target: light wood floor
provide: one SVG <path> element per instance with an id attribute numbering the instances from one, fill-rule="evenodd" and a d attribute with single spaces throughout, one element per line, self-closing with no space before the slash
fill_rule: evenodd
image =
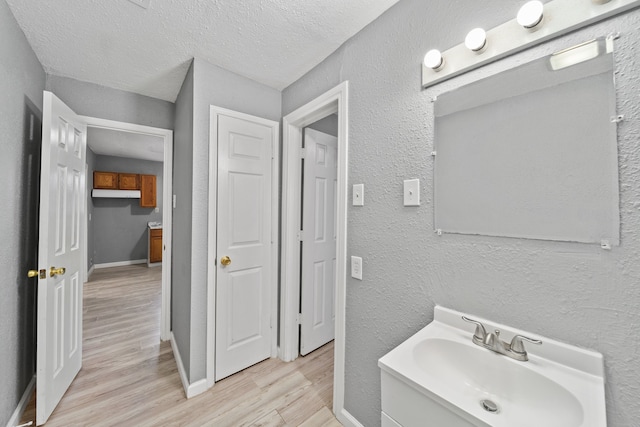
<path id="1" fill-rule="evenodd" d="M 96 270 L 84 288 L 83 368 L 46 424 L 47 427 L 66 426 L 217 426 L 341 426 L 332 413 L 333 357 L 333 343 L 328 344 L 307 356 L 290 363 L 269 359 L 219 382 L 207 392 L 187 400 L 179 376 L 170 343 L 160 341 L 161 269 L 137 265 Z M 22 423 L 35 420 L 33 398 L 22 419 Z"/>

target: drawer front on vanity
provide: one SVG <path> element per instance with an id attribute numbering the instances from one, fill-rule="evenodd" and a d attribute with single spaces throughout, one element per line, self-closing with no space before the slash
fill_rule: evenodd
<path id="1" fill-rule="evenodd" d="M 381 426 L 384 427 L 402 427 L 401 425 L 396 422 L 386 414 L 382 411 L 382 421 Z"/>
<path id="2" fill-rule="evenodd" d="M 382 369 L 381 374 L 382 404 L 382 412 L 402 427 L 491 427 L 480 421 L 474 423 L 455 413 L 438 402 L 428 397 Z"/>

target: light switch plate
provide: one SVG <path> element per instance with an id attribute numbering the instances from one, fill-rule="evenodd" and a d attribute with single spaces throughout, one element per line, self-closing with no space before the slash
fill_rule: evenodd
<path id="1" fill-rule="evenodd" d="M 419 179 L 413 179 L 409 180 L 404 180 L 404 206 L 420 206 L 420 186 Z"/>
<path id="2" fill-rule="evenodd" d="M 361 257 L 351 256 L 351 277 L 360 280 L 362 280 L 362 259 Z"/>
<path id="3" fill-rule="evenodd" d="M 354 185 L 353 186 L 353 206 L 364 206 L 364 184 L 356 184 Z"/>

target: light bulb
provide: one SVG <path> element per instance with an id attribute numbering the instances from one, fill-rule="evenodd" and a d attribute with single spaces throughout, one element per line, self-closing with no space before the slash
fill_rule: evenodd
<path id="1" fill-rule="evenodd" d="M 424 58 L 424 64 L 425 66 L 434 70 L 438 70 L 444 65 L 444 60 L 440 51 L 436 49 L 431 49 L 433 50 L 428 51 Z"/>
<path id="2" fill-rule="evenodd" d="M 485 47 L 486 43 L 486 33 L 484 29 L 480 28 L 475 28 L 468 33 L 465 39 L 465 46 L 469 49 L 475 52 L 479 51 Z"/>
<path id="3" fill-rule="evenodd" d="M 524 27 L 528 29 L 533 28 L 541 22 L 543 18 L 543 12 L 544 6 L 542 2 L 536 0 L 534 1 L 530 1 L 523 5 L 518 12 L 517 17 L 517 23 Z"/>

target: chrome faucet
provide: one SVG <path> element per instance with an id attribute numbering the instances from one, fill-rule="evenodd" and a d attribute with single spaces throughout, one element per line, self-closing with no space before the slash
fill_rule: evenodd
<path id="1" fill-rule="evenodd" d="M 476 325 L 476 329 L 472 338 L 473 343 L 487 349 L 514 359 L 520 361 L 528 361 L 528 355 L 524 347 L 523 340 L 538 345 L 542 344 L 542 341 L 521 335 L 514 336 L 510 343 L 500 340 L 500 331 L 496 330 L 489 334 L 481 322 L 462 316 L 463 321 L 472 323 Z"/>

